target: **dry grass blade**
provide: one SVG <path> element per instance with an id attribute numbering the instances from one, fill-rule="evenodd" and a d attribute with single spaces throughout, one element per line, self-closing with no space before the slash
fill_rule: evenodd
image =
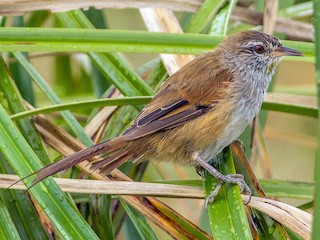
<path id="1" fill-rule="evenodd" d="M 161 9 L 157 8 L 156 9 L 148 8 L 143 8 L 139 10 L 144 21 L 146 26 L 150 32 L 156 32 L 179 33 L 184 33 L 180 26 L 179 22 L 173 12 L 170 10 L 162 8 Z M 164 54 L 160 54 L 163 63 L 169 75 L 171 75 L 181 68 L 184 65 L 193 59 L 194 57 L 190 55 L 184 55 Z"/>
<path id="2" fill-rule="evenodd" d="M 268 33 L 266 34 L 271 34 L 274 32 L 274 28 L 276 20 L 278 9 L 278 0 L 266 0 L 265 3 L 263 18 L 263 32 Z"/>
<path id="3" fill-rule="evenodd" d="M 143 196 L 155 196 L 160 197 L 181 198 L 204 199 L 204 194 L 201 188 L 168 184 L 138 182 L 116 181 L 92 180 L 78 179 L 58 178 L 54 178 L 56 182 L 61 188 L 64 192 L 77 193 L 100 194 L 126 195 Z M 0 188 L 6 188 L 12 185 L 9 189 L 18 189 L 25 190 L 26 186 L 21 182 L 16 183 L 18 184 L 11 185 L 19 180 L 19 178 L 17 175 L 5 174 L 0 174 Z"/>
<path id="4" fill-rule="evenodd" d="M 197 230 L 197 232 L 209 239 L 211 239 L 209 235 L 185 218 L 166 205 L 155 198 L 151 197 L 129 196 L 118 196 L 121 198 L 128 204 L 135 208 L 150 220 L 161 228 L 174 238 L 180 238 L 183 236 L 189 238 L 194 237 L 184 225 L 174 220 L 175 218 L 181 219 L 181 222 L 185 223 Z M 71 146 L 77 146 L 76 149 L 85 147 L 63 130 L 51 123 L 42 116 L 35 117 L 38 129 L 46 143 L 58 151 L 68 156 L 76 151 Z M 88 173 L 92 178 L 107 181 L 117 180 L 118 181 L 133 181 L 117 169 L 112 172 L 110 178 L 102 175 L 97 171 L 92 172 L 90 169 L 91 165 L 89 161 L 85 161 L 78 164 L 81 169 Z"/>
<path id="5" fill-rule="evenodd" d="M 311 235 L 312 215 L 299 209 L 281 202 L 269 199 L 264 198 L 252 197 L 248 205 L 249 206 L 269 215 L 283 225 L 287 227 L 294 232 L 304 239 L 310 239 Z M 249 200 L 248 196 L 243 196 L 243 200 L 244 202 Z"/>

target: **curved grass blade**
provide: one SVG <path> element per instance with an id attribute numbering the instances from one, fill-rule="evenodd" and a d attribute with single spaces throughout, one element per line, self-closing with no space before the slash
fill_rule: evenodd
<path id="1" fill-rule="evenodd" d="M 36 115 L 62 111 L 67 110 L 76 110 L 86 108 L 93 108 L 109 106 L 113 106 L 136 105 L 140 105 L 147 104 L 152 98 L 153 97 L 145 96 L 139 96 L 135 97 L 129 97 L 114 99 L 99 99 L 83 101 L 80 101 L 72 103 L 64 103 L 58 104 L 51 106 L 40 107 L 36 109 L 25 111 L 11 115 L 11 119 L 13 120 L 17 120 L 28 117 Z"/>

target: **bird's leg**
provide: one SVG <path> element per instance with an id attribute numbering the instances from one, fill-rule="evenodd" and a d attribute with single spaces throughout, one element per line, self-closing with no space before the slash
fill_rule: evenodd
<path id="1" fill-rule="evenodd" d="M 202 159 L 198 154 L 199 153 L 194 153 L 193 157 L 197 162 L 200 166 L 206 170 L 218 180 L 217 186 L 215 188 L 206 199 L 205 202 L 205 206 L 207 209 L 208 204 L 213 202 L 215 197 L 218 193 L 222 185 L 227 182 L 227 183 L 238 184 L 240 188 L 240 192 L 247 192 L 250 197 L 252 193 L 250 188 L 249 187 L 246 183 L 242 174 L 234 174 L 224 175 L 221 173 L 207 162 Z"/>

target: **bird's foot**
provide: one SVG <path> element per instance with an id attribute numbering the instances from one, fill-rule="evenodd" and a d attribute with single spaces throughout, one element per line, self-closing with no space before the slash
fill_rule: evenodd
<path id="1" fill-rule="evenodd" d="M 205 207 L 207 210 L 208 204 L 213 202 L 215 197 L 218 193 L 224 183 L 229 183 L 236 184 L 239 186 L 241 194 L 243 192 L 244 192 L 248 194 L 251 198 L 252 193 L 251 190 L 244 180 L 244 176 L 240 174 L 234 174 L 224 175 L 221 173 L 216 169 L 196 154 L 195 153 L 194 158 L 198 163 L 201 167 L 205 169 L 218 180 L 218 184 L 216 186 L 207 198 L 206 197 L 205 203 Z"/>

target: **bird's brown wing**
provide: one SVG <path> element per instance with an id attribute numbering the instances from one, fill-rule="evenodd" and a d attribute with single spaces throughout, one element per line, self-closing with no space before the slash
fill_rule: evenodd
<path id="1" fill-rule="evenodd" d="M 178 72 L 169 78 L 165 84 L 160 90 L 153 100 L 143 109 L 129 129 L 123 133 L 123 138 L 128 141 L 140 138 L 156 132 L 169 129 L 174 128 L 202 115 L 211 110 L 219 100 L 223 97 L 228 85 L 232 81 L 231 74 L 217 66 L 214 71 L 212 68 L 212 61 L 208 67 L 208 61 L 199 64 L 203 58 L 200 58 L 196 63 L 199 67 L 195 68 L 193 67 L 194 61 L 186 65 L 183 70 Z M 194 79 L 199 79 L 195 84 Z"/>
<path id="2" fill-rule="evenodd" d="M 165 130 L 176 127 L 203 114 L 209 110 L 210 110 L 211 106 L 196 106 L 191 104 L 187 101 L 182 99 L 178 99 L 171 104 L 156 109 L 146 114 L 141 118 L 137 119 L 132 125 L 123 135 L 124 139 L 127 141 L 136 139 L 153 133 L 161 130 Z"/>

